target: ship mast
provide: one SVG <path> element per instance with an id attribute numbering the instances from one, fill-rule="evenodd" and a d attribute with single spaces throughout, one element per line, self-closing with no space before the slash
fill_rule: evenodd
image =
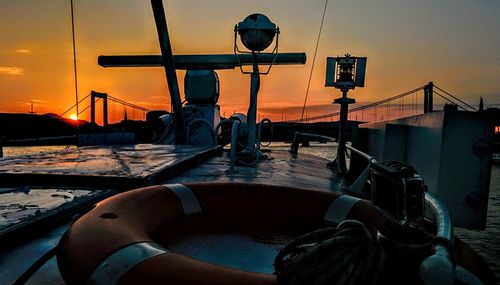
<path id="1" fill-rule="evenodd" d="M 71 8 L 72 37 L 73 57 L 74 76 L 75 90 L 76 113 L 76 120 L 77 132 L 79 129 L 79 110 L 78 89 L 77 68 L 76 52 L 75 35 L 74 13 L 74 11 L 73 0 L 70 0 Z"/>

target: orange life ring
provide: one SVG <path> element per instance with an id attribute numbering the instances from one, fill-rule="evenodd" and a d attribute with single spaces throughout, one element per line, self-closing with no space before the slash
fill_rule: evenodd
<path id="1" fill-rule="evenodd" d="M 247 272 L 212 264 L 165 250 L 162 246 L 168 248 L 169 240 L 180 232 L 193 227 L 221 228 L 234 231 L 271 228 L 290 232 L 303 233 L 320 227 L 325 219 L 337 223 L 347 218 L 361 220 L 374 234 L 385 219 L 369 201 L 363 200 L 340 194 L 267 185 L 235 183 L 202 183 L 198 184 L 178 184 L 143 188 L 116 195 L 101 202 L 91 211 L 76 221 L 62 238 L 59 245 L 58 264 L 64 280 L 69 284 L 243 284 L 276 284 L 276 275 Z"/>

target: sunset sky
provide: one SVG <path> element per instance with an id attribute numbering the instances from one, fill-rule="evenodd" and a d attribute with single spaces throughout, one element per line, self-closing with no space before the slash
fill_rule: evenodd
<path id="1" fill-rule="evenodd" d="M 337 91 L 323 87 L 326 57 L 349 54 L 368 57 L 366 86 L 349 94 L 360 103 L 373 102 L 421 86 L 430 81 L 471 104 L 477 105 L 482 95 L 486 106 L 500 103 L 500 0 L 419 0 L 382 0 L 370 1 L 348 0 L 330 0 L 312 80 L 306 113 L 310 116 L 336 111 L 331 102 L 340 95 Z M 233 26 L 249 14 L 256 12 L 264 13 L 281 28 L 280 52 L 307 52 L 308 64 L 301 66 L 275 66 L 267 76 L 263 76 L 259 100 L 260 114 L 279 121 L 283 115 L 290 119 L 299 117 L 305 94 L 325 0 L 258 0 L 250 1 L 228 0 L 164 0 L 174 54 L 233 53 Z M 28 112 L 32 101 L 36 113 L 61 113 L 75 103 L 71 33 L 70 0 L 0 0 L 0 112 Z M 74 0 L 76 29 L 79 91 L 80 98 L 96 90 L 150 109 L 171 109 L 162 68 L 103 68 L 97 65 L 98 54 L 159 54 L 158 41 L 149 0 Z M 236 70 L 218 71 L 221 82 L 220 104 L 223 113 L 246 112 L 249 98 L 249 77 Z M 110 121 L 120 120 L 123 112 L 122 107 L 110 104 Z M 178 71 L 178 77 L 182 87 L 184 72 Z M 81 118 L 89 119 L 88 111 Z"/>

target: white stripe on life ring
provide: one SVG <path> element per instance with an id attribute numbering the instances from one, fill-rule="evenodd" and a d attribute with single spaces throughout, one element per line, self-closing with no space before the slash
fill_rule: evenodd
<path id="1" fill-rule="evenodd" d="M 346 219 L 349 213 L 354 205 L 362 199 L 346 195 L 341 195 L 333 200 L 330 205 L 324 216 L 324 220 L 336 223 L 340 223 Z"/>
<path id="2" fill-rule="evenodd" d="M 201 206 L 196 196 L 189 188 L 182 184 L 166 184 L 164 186 L 170 189 L 178 198 L 182 206 L 185 215 L 193 214 L 194 213 L 198 213 L 202 211 Z"/>
<path id="3" fill-rule="evenodd" d="M 87 283 L 89 285 L 112 285 L 117 284 L 126 272 L 136 265 L 144 261 L 156 256 L 169 252 L 154 242 L 142 242 L 129 245 L 115 252 L 102 261 L 93 272 Z"/>

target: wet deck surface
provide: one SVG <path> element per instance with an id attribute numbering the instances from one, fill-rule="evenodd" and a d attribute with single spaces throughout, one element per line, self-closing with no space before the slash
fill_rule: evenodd
<path id="1" fill-rule="evenodd" d="M 139 145 L 96 147 L 81 147 L 74 149 L 52 152 L 39 153 L 31 155 L 8 157 L 0 160 L 0 249 L 7 244 L 15 242 L 20 237 L 25 237 L 40 228 L 55 224 L 91 206 L 95 203 L 117 192 L 154 184 L 168 177 L 175 175 L 187 168 L 196 166 L 202 160 L 218 152 L 220 148 L 214 147 L 206 147 L 159 145 Z"/>
<path id="2" fill-rule="evenodd" d="M 314 156 L 304 154 L 300 154 L 295 159 L 288 151 L 274 151 L 268 155 L 269 159 L 261 160 L 256 166 L 252 167 L 236 166 L 234 173 L 228 172 L 229 166 L 229 161 L 227 151 L 207 160 L 206 162 L 199 166 L 188 170 L 177 176 L 164 180 L 163 183 L 213 182 L 243 182 L 285 186 L 299 188 L 324 191 L 340 191 L 349 186 L 347 181 L 338 176 L 336 173 L 327 167 L 328 160 Z"/>
<path id="3" fill-rule="evenodd" d="M 20 223 L 31 217 L 35 217 L 40 215 L 44 212 L 55 209 L 65 204 L 68 204 L 80 201 L 88 197 L 93 196 L 94 191 L 75 189 L 68 190 L 60 189 L 31 189 L 28 187 L 24 187 L 19 189 L 1 189 L 0 199 L 0 233 L 5 229 L 11 225 Z"/>
<path id="4" fill-rule="evenodd" d="M 314 156 L 302 154 L 295 158 L 286 151 L 274 151 L 268 154 L 269 159 L 262 160 L 254 167 L 236 166 L 235 173 L 228 172 L 229 164 L 227 153 L 208 148 L 139 145 L 130 147 L 102 148 L 91 147 L 60 153 L 41 154 L 20 158 L 10 158 L 0 161 L 0 177 L 17 178 L 16 182 L 25 181 L 34 174 L 46 177 L 65 177 L 72 180 L 76 176 L 85 178 L 80 182 L 88 182 L 90 176 L 99 179 L 117 178 L 115 182 L 124 183 L 121 190 L 130 188 L 129 178 L 138 179 L 145 184 L 151 183 L 242 182 L 278 185 L 322 191 L 341 191 L 348 184 L 327 167 L 328 160 Z M 81 199 L 98 200 L 117 192 L 101 187 L 86 188 L 70 187 L 29 187 L 7 188 L 1 184 L 0 193 L 0 214 L 4 215 L 3 230 L 13 228 L 4 226 L 20 218 L 32 223 L 44 215 L 49 216 L 64 207 L 70 207 Z M 49 233 L 0 253 L 0 268 L 11 268 L 6 271 L 0 269 L 0 278 L 10 283 L 33 262 L 57 242 L 68 224 Z M 258 272 L 269 272 L 272 268 L 272 259 L 282 244 L 275 244 L 262 243 L 251 237 L 238 237 L 229 236 L 225 238 L 234 242 L 231 251 L 247 252 L 251 248 L 258 248 L 253 259 L 264 260 L 258 267 L 246 268 L 253 262 L 230 259 L 230 264 L 226 264 L 226 256 L 216 256 L 215 261 L 236 268 L 244 268 Z M 54 257 L 32 278 L 28 284 L 63 284 Z M 173 246 L 173 250 L 202 259 L 214 259 L 210 252 L 205 250 L 204 246 L 198 247 L 196 238 L 193 245 L 181 244 Z M 212 245 L 217 249 L 220 243 L 215 239 Z M 58 178 L 55 182 L 61 183 L 66 181 Z M 202 164 L 198 163 L 202 158 L 206 159 Z M 181 169 L 175 169 L 181 161 Z M 20 235 L 15 232 L 11 236 L 15 237 Z M 187 160 L 191 163 L 182 165 Z M 207 241 L 200 241 L 203 245 Z"/>
<path id="5" fill-rule="evenodd" d="M 138 145 L 99 147 L 82 147 L 70 150 L 16 157 L 11 157 L 0 160 L 0 179 L 2 186 L 43 185 L 86 186 L 84 187 L 101 186 L 108 187 L 112 186 L 121 187 L 125 185 L 129 188 L 153 184 L 164 178 L 174 175 L 193 164 L 218 151 L 218 147 L 175 146 L 169 145 L 157 145 L 145 144 Z"/>

